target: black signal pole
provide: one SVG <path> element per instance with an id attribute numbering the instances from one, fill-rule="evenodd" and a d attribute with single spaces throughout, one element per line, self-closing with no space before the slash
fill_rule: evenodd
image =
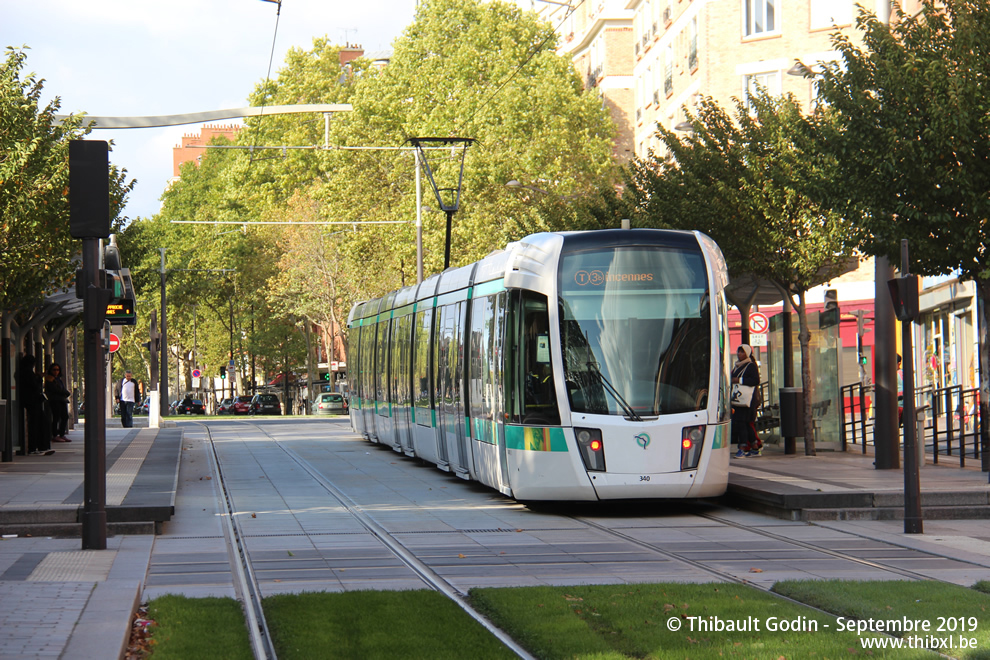
<path id="1" fill-rule="evenodd" d="M 903 404 L 904 500 L 905 504 L 904 521 L 904 533 L 909 534 L 923 534 L 923 520 L 920 489 L 920 461 L 916 428 L 915 391 L 912 325 L 917 316 L 917 278 L 912 278 L 909 273 L 909 263 L 908 240 L 901 241 L 901 272 L 899 294 L 897 298 L 900 304 L 896 308 L 901 325 L 901 335 L 903 355 Z"/>
<path id="2" fill-rule="evenodd" d="M 82 549 L 107 549 L 106 513 L 106 466 L 105 445 L 106 423 L 105 412 L 106 390 L 105 353 L 103 333 L 107 307 L 113 293 L 105 288 L 101 271 L 100 239 L 109 237 L 110 223 L 109 196 L 109 147 L 106 141 L 71 140 L 69 146 L 69 176 L 70 236 L 82 240 L 82 268 L 77 285 L 77 295 L 83 298 L 84 344 L 84 383 L 87 414 L 84 430 L 84 504 L 81 516 L 82 530 Z"/>
<path id="3" fill-rule="evenodd" d="M 160 369 L 160 413 L 163 417 L 168 416 L 170 411 L 168 371 L 167 334 L 166 321 L 167 317 L 166 308 L 167 301 L 166 296 L 166 289 L 165 248 L 160 248 L 161 257 L 160 280 L 161 308 L 160 331 L 160 357 L 159 361 Z"/>

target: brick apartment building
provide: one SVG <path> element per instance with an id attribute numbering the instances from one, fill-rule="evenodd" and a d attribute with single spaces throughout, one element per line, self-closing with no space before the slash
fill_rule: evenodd
<path id="1" fill-rule="evenodd" d="M 223 137 L 232 142 L 234 141 L 241 127 L 235 124 L 217 125 L 206 124 L 201 127 L 198 133 L 188 133 L 183 135 L 181 143 L 173 148 L 173 180 L 180 176 L 180 165 L 191 161 L 199 163 L 206 151 L 205 145 L 209 144 L 213 138 L 218 136 Z"/>

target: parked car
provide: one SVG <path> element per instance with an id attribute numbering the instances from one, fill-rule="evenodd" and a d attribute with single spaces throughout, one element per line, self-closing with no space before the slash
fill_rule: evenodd
<path id="1" fill-rule="evenodd" d="M 197 399 L 185 398 L 178 403 L 175 410 L 177 414 L 184 414 L 188 415 L 195 414 L 206 414 L 205 406 L 202 400 Z"/>
<path id="2" fill-rule="evenodd" d="M 233 407 L 234 400 L 231 398 L 224 398 L 217 407 L 216 412 L 217 415 L 226 414 L 234 414 Z"/>
<path id="3" fill-rule="evenodd" d="M 249 414 L 251 411 L 251 407 L 252 397 L 248 395 L 243 395 L 234 399 L 231 410 L 232 414 L 238 415 L 241 414 Z"/>
<path id="4" fill-rule="evenodd" d="M 339 393 L 321 393 L 316 400 L 314 410 L 314 414 L 346 414 L 348 410 L 347 402 L 343 395 Z"/>
<path id="5" fill-rule="evenodd" d="M 251 414 L 260 414 L 281 415 L 281 406 L 278 397 L 273 394 L 256 394 L 251 401 Z"/>

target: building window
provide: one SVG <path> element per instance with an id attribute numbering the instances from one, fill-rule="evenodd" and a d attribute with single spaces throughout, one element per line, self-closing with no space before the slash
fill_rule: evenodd
<path id="1" fill-rule="evenodd" d="M 853 20 L 853 0 L 810 0 L 810 30 L 830 29 L 834 26 L 852 25 Z"/>
<path id="2" fill-rule="evenodd" d="M 744 93 L 746 104 L 750 111 L 753 110 L 750 100 L 751 96 L 755 95 L 760 88 L 773 97 L 780 95 L 780 71 L 775 72 L 769 72 L 746 75 L 743 78 Z"/>
<path id="3" fill-rule="evenodd" d="M 689 30 L 690 30 L 689 53 L 688 58 L 689 70 L 694 71 L 698 66 L 698 30 L 697 17 L 691 19 Z"/>
<path id="4" fill-rule="evenodd" d="M 775 7 L 778 0 L 743 0 L 745 6 L 744 11 L 744 36 L 750 36 L 771 33 L 777 30 Z"/>
<path id="5" fill-rule="evenodd" d="M 671 95 L 673 91 L 673 62 L 674 58 L 673 47 L 672 45 L 668 45 L 665 50 L 664 73 L 664 91 L 667 96 Z"/>

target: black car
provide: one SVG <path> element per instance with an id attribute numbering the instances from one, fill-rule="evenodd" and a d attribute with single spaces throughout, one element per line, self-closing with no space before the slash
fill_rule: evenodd
<path id="1" fill-rule="evenodd" d="M 176 414 L 185 414 L 189 415 L 194 414 L 200 414 L 205 415 L 206 412 L 204 403 L 200 400 L 187 398 L 180 401 L 176 406 L 175 410 Z"/>
<path id="2" fill-rule="evenodd" d="M 278 397 L 273 394 L 256 394 L 251 401 L 250 410 L 250 414 L 258 414 L 281 415 L 281 406 Z"/>

